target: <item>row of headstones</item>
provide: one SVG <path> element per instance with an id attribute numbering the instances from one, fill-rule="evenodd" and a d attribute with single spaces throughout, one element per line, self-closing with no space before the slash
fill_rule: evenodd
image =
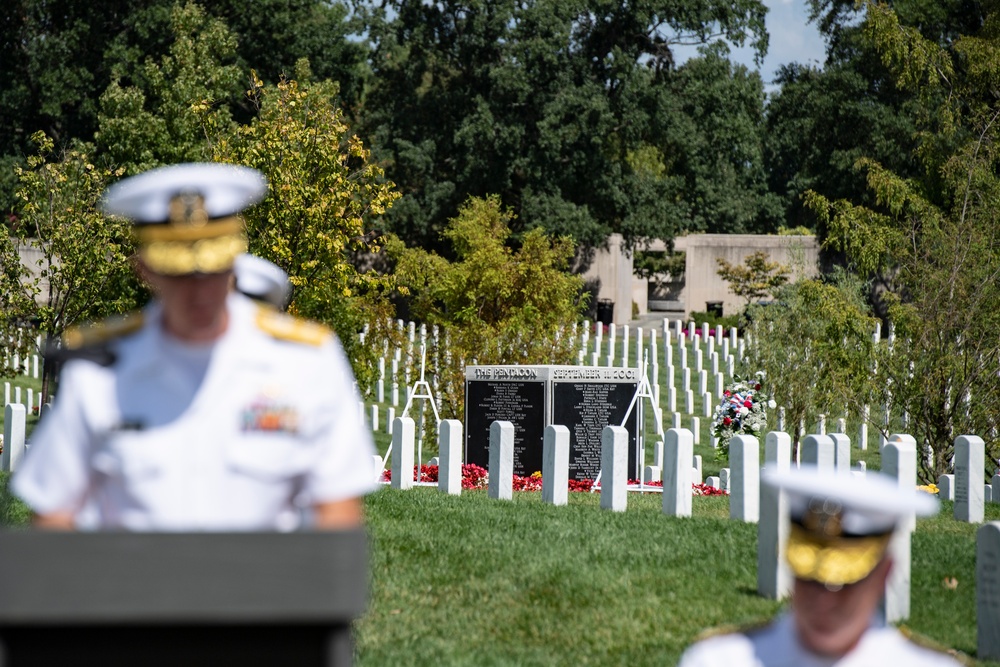
<path id="1" fill-rule="evenodd" d="M 692 321 L 688 323 L 686 338 L 680 320 L 675 320 L 673 332 L 678 342 L 677 346 L 682 378 L 681 392 L 691 392 L 692 371 L 698 374 L 699 396 L 706 396 L 706 401 L 711 404 L 708 367 L 703 367 L 703 355 L 700 345 L 701 340 L 706 341 L 706 350 L 711 368 L 711 376 L 715 378 L 715 399 L 721 398 L 725 383 L 724 375 L 733 376 L 737 356 L 735 352 L 737 333 L 734 327 L 726 338 L 721 325 L 711 330 L 706 323 L 698 330 Z M 379 403 L 389 400 L 394 407 L 398 407 L 401 399 L 400 392 L 411 386 L 411 367 L 416 363 L 415 350 L 424 348 L 429 337 L 425 324 L 419 326 L 419 349 L 416 323 L 410 321 L 406 327 L 401 319 L 396 323 L 401 332 L 408 328 L 406 343 L 389 352 L 388 341 L 383 342 L 383 356 L 379 357 L 375 393 Z M 659 355 L 657 351 L 657 330 L 649 330 L 649 345 L 643 349 L 645 337 L 643 328 L 636 328 L 636 346 L 639 351 L 635 366 L 641 368 L 644 360 L 648 363 L 651 383 L 655 388 L 657 402 L 659 402 Z M 607 352 L 604 365 L 613 366 L 618 358 L 616 338 L 621 341 L 621 366 L 631 366 L 629 347 L 632 336 L 629 325 L 623 325 L 621 338 L 617 337 L 618 326 L 612 325 L 609 329 Z M 668 388 L 675 388 L 668 399 L 671 412 L 676 411 L 677 391 L 674 375 L 672 335 L 668 319 L 663 319 L 663 325 L 665 375 Z M 592 366 L 600 365 L 604 327 L 599 323 L 594 323 L 594 351 L 589 353 L 589 361 Z M 581 327 L 579 361 L 580 365 L 586 365 L 589 347 L 589 321 Z M 693 369 L 688 364 L 688 349 L 684 340 L 689 341 L 694 361 Z M 693 396 L 686 401 L 688 415 L 694 413 Z M 438 344 L 438 328 L 432 327 L 431 340 Z M 743 355 L 745 341 L 739 340 L 739 356 Z M 436 389 L 437 377 L 433 374 L 429 381 Z M 721 364 L 725 364 L 728 373 L 720 372 Z M 716 341 L 720 341 L 720 351 L 715 350 Z M 574 325 L 572 336 L 577 336 Z"/>
<path id="2" fill-rule="evenodd" d="M 622 336 L 617 335 L 618 325 L 608 326 L 608 342 L 605 354 L 604 339 L 604 325 L 585 320 L 579 328 L 574 323 L 570 336 L 580 340 L 579 361 L 582 366 L 589 361 L 592 366 L 598 366 L 603 352 L 605 364 L 610 367 L 616 364 L 620 344 L 620 357 L 624 366 L 628 366 L 630 362 L 630 342 L 633 335 L 629 325 L 621 325 Z M 687 322 L 686 337 L 693 352 L 700 352 L 700 341 L 705 340 L 709 356 L 713 353 L 716 343 L 721 347 L 723 360 L 735 354 L 737 344 L 743 346 L 744 340 L 737 343 L 738 333 L 736 328 L 730 328 L 727 338 L 722 326 L 711 328 L 704 322 L 699 329 L 693 322 Z M 430 339 L 436 346 L 440 343 L 438 326 L 433 326 L 429 333 L 425 323 L 418 327 L 414 321 L 406 322 L 397 319 L 396 326 L 400 332 L 406 331 L 404 347 L 393 349 L 391 358 L 401 362 L 404 355 L 409 359 L 414 359 L 413 353 Z M 662 335 L 665 342 L 665 363 L 670 364 L 670 352 L 666 350 L 670 344 L 672 336 L 677 338 L 679 352 L 686 355 L 684 326 L 681 320 L 670 321 L 664 317 L 662 321 Z M 635 341 L 637 348 L 641 347 L 645 339 L 642 327 L 635 329 Z M 656 329 L 651 329 L 650 334 L 650 350 L 656 350 Z M 387 339 L 383 343 L 383 356 L 389 356 L 389 343 Z M 594 332 L 592 348 L 590 332 L 592 328 Z M 362 341 L 367 334 L 366 330 L 362 335 Z M 697 363 L 697 370 L 701 370 L 701 365 Z M 653 354 L 653 364 L 657 356 Z"/>
<path id="3" fill-rule="evenodd" d="M 39 378 L 40 364 L 40 358 L 38 354 L 27 355 L 23 356 L 16 351 L 6 356 L 5 369 L 13 370 L 16 374 L 31 375 L 35 380 Z M 14 333 L 8 336 L 9 349 L 22 349 L 28 337 L 34 337 L 35 349 L 42 349 L 41 336 L 29 329 L 16 329 Z"/>
<path id="4" fill-rule="evenodd" d="M 35 354 L 22 359 L 17 353 L 9 356 L 7 362 L 7 368 L 13 370 L 17 373 L 31 376 L 35 379 L 39 379 L 40 363 L 40 359 L 39 355 Z"/>
<path id="5" fill-rule="evenodd" d="M 674 428 L 680 428 L 679 401 L 683 401 L 683 413 L 692 417 L 691 429 L 695 434 L 697 445 L 700 430 L 696 415 L 696 396 L 701 396 L 702 417 L 711 418 L 714 414 L 715 403 L 722 398 L 727 374 L 731 377 L 736 356 L 731 353 L 728 343 L 737 339 L 737 332 L 733 328 L 725 338 L 721 325 L 712 330 L 704 323 L 699 332 L 693 323 L 688 324 L 686 336 L 682 334 L 681 322 L 675 319 L 674 324 L 681 367 L 681 383 L 679 388 L 675 383 L 671 339 L 672 333 L 665 318 L 663 325 L 667 385 L 666 412 L 674 414 Z M 400 365 L 402 361 L 402 349 L 396 349 L 391 361 L 392 373 L 386 377 L 386 358 L 379 358 L 379 370 L 375 394 L 377 403 L 385 403 L 387 383 L 389 379 L 391 409 L 385 422 L 387 432 L 391 432 L 391 424 L 401 400 L 408 404 L 413 387 L 409 385 L 411 371 L 406 367 L 404 380 L 406 384 L 400 386 Z M 648 357 L 655 364 L 648 370 L 655 404 L 660 405 L 661 401 L 656 346 L 656 330 L 652 329 Z M 709 390 L 708 371 L 701 368 L 700 342 L 706 340 L 706 348 L 713 361 L 714 391 Z M 862 450 L 867 449 L 869 409 L 865 406 L 858 429 L 858 442 Z M 722 340 L 722 357 L 728 360 L 728 373 L 718 372 L 717 365 L 718 355 L 713 348 L 716 340 Z M 379 430 L 379 407 L 371 406 L 370 420 L 373 430 Z M 441 407 L 440 395 L 437 391 L 437 376 L 433 375 L 430 381 L 439 411 Z M 826 433 L 826 415 L 820 414 L 817 419 L 816 429 L 821 434 Z M 687 340 L 696 359 L 694 369 L 687 367 Z M 783 409 L 778 408 L 776 430 L 785 431 Z M 697 395 L 691 387 L 691 370 L 697 370 L 699 384 Z M 837 433 L 846 432 L 847 417 L 837 419 Z M 410 321 L 410 348 L 415 343 L 416 326 Z M 599 340 L 604 327 L 598 323 L 595 327 L 595 339 Z M 426 326 L 420 325 L 420 338 L 422 345 L 426 338 Z M 629 326 L 624 324 L 622 340 L 627 342 L 629 335 Z M 745 339 L 739 339 L 739 355 L 744 353 Z M 618 327 L 613 326 L 609 329 L 612 342 Z M 623 355 L 627 356 L 627 343 L 623 343 Z M 804 435 L 806 426 L 800 423 L 800 432 Z M 640 327 L 637 332 L 641 341 L 643 331 Z M 366 414 L 366 408 L 361 406 L 362 415 Z M 402 331 L 403 324 L 401 320 L 397 322 Z M 885 445 L 883 436 L 879 446 Z M 437 337 L 436 326 L 433 334 Z"/>
<path id="6" fill-rule="evenodd" d="M 36 411 L 41 412 L 43 401 L 43 397 L 41 392 L 35 393 L 33 389 L 29 387 L 23 394 L 26 398 L 22 401 L 22 387 L 13 385 L 8 381 L 4 381 L 4 405 L 14 403 L 23 405 L 30 411 Z"/>
<path id="7" fill-rule="evenodd" d="M 691 485 L 701 482 L 700 458 L 693 454 L 694 436 L 689 429 L 673 428 L 667 431 L 663 451 L 655 456 L 662 462 L 663 511 L 673 516 L 691 516 Z M 730 517 L 756 523 L 759 515 L 759 445 L 757 439 L 749 436 L 737 436 L 731 440 L 728 488 L 731 496 Z M 625 511 L 627 503 L 628 473 L 628 431 L 622 427 L 608 426 L 602 432 L 600 488 L 603 506 L 618 511 Z M 555 504 L 564 504 L 568 487 L 569 457 L 569 429 L 560 425 L 551 425 L 545 428 L 543 439 L 543 499 L 552 498 Z M 489 480 L 499 498 L 512 498 L 514 426 L 505 420 L 491 423 L 489 451 Z M 459 420 L 442 420 L 438 431 L 439 488 L 448 493 L 460 493 L 463 440 L 463 425 Z M 413 487 L 415 424 L 413 418 L 401 417 L 392 422 L 391 485 L 403 489 Z M 830 461 L 850 464 L 849 448 L 836 454 L 837 447 L 831 436 L 808 436 L 803 445 L 802 461 L 823 466 L 827 458 L 826 449 L 830 450 Z M 774 449 L 776 456 L 783 455 L 785 463 L 790 464 L 790 438 L 786 433 L 768 433 L 766 452 L 784 443 L 783 449 Z M 645 470 L 644 481 L 659 481 L 659 466 L 650 466 Z M 449 471 L 455 471 L 456 479 L 449 479 Z M 379 475 L 383 466 L 379 458 Z"/>
<path id="8" fill-rule="evenodd" d="M 663 352 L 663 365 L 669 369 L 673 369 L 673 338 L 677 338 L 677 349 L 681 368 L 688 368 L 688 349 L 690 349 L 696 372 L 704 370 L 711 364 L 713 374 L 718 372 L 723 364 L 729 367 L 730 376 L 736 359 L 745 355 L 744 340 L 737 341 L 737 329 L 731 328 L 727 338 L 721 326 L 710 329 L 706 323 L 699 330 L 693 322 L 689 322 L 686 337 L 680 320 L 673 321 L 673 330 L 669 325 L 669 320 L 663 319 L 662 324 Z M 596 323 L 592 349 L 589 343 L 589 329 L 585 322 L 578 359 L 580 365 L 600 366 L 603 360 L 605 366 L 612 367 L 618 360 L 617 325 L 610 325 L 606 353 L 604 357 L 603 325 Z M 648 344 L 645 329 L 639 326 L 635 330 L 636 366 L 640 367 L 645 360 L 651 368 L 658 368 L 660 361 L 658 351 L 658 331 L 654 328 L 648 330 Z M 620 366 L 630 366 L 632 362 L 630 352 L 632 330 L 629 325 L 622 325 Z M 667 372 L 668 381 L 673 384 L 672 372 Z M 700 346 L 703 340 L 706 346 L 704 354 Z M 657 378 L 658 374 L 654 373 L 651 378 Z"/>
<path id="9" fill-rule="evenodd" d="M 395 407 L 389 406 L 383 409 L 379 404 L 366 405 L 362 400 L 358 405 L 360 417 L 367 420 L 373 431 L 379 431 L 383 424 L 385 433 L 391 435 L 397 411 Z M 663 442 L 657 442 L 654 449 L 654 464 L 644 470 L 643 481 L 659 481 L 662 467 L 662 458 Z M 839 448 L 850 447 L 850 439 L 842 433 L 846 428 L 846 420 L 842 418 L 837 423 L 838 432 L 830 434 Z M 701 445 L 701 416 L 689 416 L 688 429 L 693 433 L 694 445 Z M 715 481 L 710 477 L 706 482 L 710 485 L 718 483 L 718 487 L 728 491 L 728 470 Z M 672 428 L 679 429 L 683 428 L 683 415 L 679 412 L 672 412 Z M 860 434 L 859 446 L 862 451 L 867 449 L 866 430 Z M 818 423 L 819 435 L 825 435 L 825 421 L 821 415 Z M 718 446 L 718 438 L 712 437 L 709 442 L 714 449 Z M 779 415 L 777 431 L 783 431 L 783 421 Z M 418 429 L 418 437 L 421 437 L 422 430 Z M 1000 494 L 995 501 L 1000 503 Z M 384 413 L 385 421 L 381 420 Z M 712 415 L 706 414 L 706 419 Z"/>

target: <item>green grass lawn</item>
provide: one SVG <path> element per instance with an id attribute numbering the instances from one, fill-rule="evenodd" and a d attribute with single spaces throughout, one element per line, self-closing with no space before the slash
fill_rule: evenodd
<path id="1" fill-rule="evenodd" d="M 359 665 L 672 665 L 697 634 L 707 628 L 769 620 L 781 607 L 780 603 L 756 596 L 756 526 L 728 520 L 728 497 L 695 497 L 692 519 L 669 518 L 662 514 L 660 494 L 630 494 L 628 512 L 615 513 L 599 509 L 599 494 L 570 493 L 568 507 L 543 505 L 539 492 L 515 492 L 513 501 L 491 501 L 484 491 L 465 492 L 459 497 L 447 496 L 425 486 L 402 492 L 384 486 L 365 501 L 371 541 L 371 599 L 368 612 L 355 624 Z M 939 516 L 920 521 L 912 542 L 912 615 L 906 627 L 930 641 L 974 657 L 976 646 L 975 589 L 975 526 L 952 520 L 953 503 L 945 503 Z M 0 521 L 7 525 L 24 525 L 29 518 L 25 507 L 6 493 L 6 480 L 0 475 Z M 1000 505 L 988 504 L 986 519 L 1000 521 Z M 960 583 L 953 591 L 942 584 L 951 576 Z M 981 662 L 983 666 L 1000 667 L 1000 662 Z"/>
<path id="2" fill-rule="evenodd" d="M 368 614 L 357 624 L 357 643 L 361 665 L 672 665 L 697 634 L 706 628 L 767 620 L 779 610 L 780 604 L 756 596 L 756 526 L 729 520 L 727 497 L 695 497 L 693 519 L 679 519 L 662 516 L 659 495 L 629 495 L 629 511 L 620 514 L 599 510 L 597 494 L 571 494 L 567 507 L 551 507 L 540 502 L 540 493 L 516 493 L 513 502 L 490 501 L 484 492 L 468 492 L 451 498 L 428 488 L 399 491 L 383 488 L 366 501 L 372 541 L 372 599 Z M 912 617 L 906 626 L 931 641 L 975 655 L 974 553 L 976 527 L 951 520 L 952 505 L 945 502 L 941 516 L 921 522 L 913 539 Z M 989 505 L 987 520 L 1000 520 L 1000 505 Z M 951 591 L 942 584 L 945 577 L 957 577 L 960 586 Z"/>

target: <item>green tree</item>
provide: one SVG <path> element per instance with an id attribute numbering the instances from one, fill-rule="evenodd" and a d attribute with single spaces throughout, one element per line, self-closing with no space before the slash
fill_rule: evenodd
<path id="1" fill-rule="evenodd" d="M 446 415 L 461 417 L 464 398 L 464 365 L 468 363 L 493 364 L 572 363 L 573 344 L 567 330 L 580 319 L 587 302 L 581 295 L 582 279 L 566 271 L 575 247 L 568 237 L 552 238 L 536 227 L 524 235 L 518 247 L 512 247 L 510 223 L 514 214 L 503 208 L 497 196 L 482 199 L 470 198 L 443 232 L 457 259 L 453 261 L 422 249 L 408 248 L 396 238 L 386 247 L 395 264 L 395 276 L 408 295 L 411 315 L 420 320 L 441 327 L 449 342 L 450 361 L 445 361 L 438 373 Z"/>
<path id="2" fill-rule="evenodd" d="M 833 283 L 812 279 L 804 279 L 785 285 L 777 291 L 775 302 L 767 305 L 750 305 L 747 335 L 750 339 L 745 365 L 749 375 L 762 369 L 766 373 L 768 390 L 777 405 L 784 408 L 786 427 L 797 451 L 801 436 L 799 424 L 811 425 L 818 414 L 846 415 L 850 410 L 858 415 L 873 395 L 872 374 L 875 356 L 872 334 L 875 323 L 864 300 L 860 283 L 842 272 Z M 777 423 L 772 416 L 769 424 Z"/>
<path id="3" fill-rule="evenodd" d="M 864 178 L 853 167 L 860 157 L 871 157 L 904 173 L 912 173 L 915 167 L 907 157 L 914 147 L 914 102 L 911 96 L 897 90 L 888 79 L 888 73 L 871 51 L 860 50 L 843 60 L 830 61 L 822 70 L 795 64 L 784 66 L 775 80 L 780 87 L 767 106 L 764 160 L 768 173 L 769 189 L 781 199 L 786 226 L 807 226 L 822 240 L 828 232 L 805 205 L 804 192 L 811 190 L 832 198 L 852 197 L 862 201 L 869 197 Z"/>
<path id="4" fill-rule="evenodd" d="M 653 126 L 662 112 L 673 67 L 671 44 L 712 42 L 723 35 L 738 44 L 750 43 L 762 53 L 766 50 L 765 6 L 756 0 L 713 0 L 694 4 L 645 0 L 625 5 L 598 0 L 564 0 L 517 3 L 510 0 L 479 0 L 469 3 L 394 0 L 366 12 L 368 33 L 373 42 L 371 88 L 362 111 L 362 124 L 403 195 L 390 217 L 394 231 L 409 243 L 444 251 L 440 232 L 467 197 L 495 194 L 515 213 L 514 234 L 539 225 L 554 234 L 568 234 L 587 247 L 603 244 L 610 232 L 622 232 L 630 241 L 647 237 L 672 238 L 684 217 L 683 184 L 669 169 L 671 156 L 664 157 Z"/>
<path id="5" fill-rule="evenodd" d="M 871 158 L 905 178 L 919 177 L 922 166 L 911 158 L 917 146 L 916 136 L 921 104 L 912 91 L 896 87 L 893 77 L 862 28 L 864 6 L 854 0 L 809 0 L 811 17 L 827 43 L 827 58 L 822 70 L 792 62 L 781 69 L 775 82 L 780 89 L 768 102 L 765 158 L 770 191 L 782 198 L 786 226 L 805 226 L 813 229 L 821 241 L 829 233 L 805 202 L 806 191 L 818 192 L 829 199 L 849 199 L 859 204 L 874 205 L 874 196 L 868 187 L 864 175 L 853 167 L 861 157 Z M 982 25 L 986 4 L 956 0 L 891 0 L 887 4 L 895 9 L 901 24 L 912 28 L 934 43 L 948 44 L 961 34 L 970 34 Z M 828 247 L 823 250 L 828 260 L 843 260 Z"/>
<path id="6" fill-rule="evenodd" d="M 866 1 L 864 28 L 897 85 L 920 101 L 918 145 L 911 157 L 921 167 L 917 177 L 905 178 L 873 160 L 858 161 L 875 201 L 872 206 L 810 194 L 808 203 L 831 230 L 830 244 L 850 257 L 862 273 L 888 275 L 888 313 L 895 330 L 895 343 L 880 350 L 879 367 L 884 402 L 892 406 L 896 415 L 909 415 L 909 430 L 919 444 L 921 476 L 928 481 L 947 471 L 957 435 L 975 433 L 987 440 L 990 460 L 1000 455 L 991 404 L 1000 398 L 1000 378 L 997 373 L 1000 351 L 995 335 L 1000 322 L 1000 290 L 995 275 L 1000 262 L 1000 248 L 996 236 L 996 202 L 1000 200 L 1000 113 L 995 92 L 1000 88 L 1000 77 L 995 66 L 1000 48 L 1000 14 L 992 6 L 976 34 L 962 35 L 944 46 L 901 24 L 898 16 L 884 4 Z"/>
<path id="7" fill-rule="evenodd" d="M 717 258 L 718 269 L 717 274 L 729 284 L 730 290 L 737 296 L 746 300 L 745 306 L 749 307 L 752 302 L 774 294 L 777 289 L 789 281 L 790 268 L 777 262 L 769 262 L 769 255 L 763 251 L 757 251 L 745 257 L 743 266 L 731 264 L 723 258 Z"/>
<path id="8" fill-rule="evenodd" d="M 303 61 L 298 70 L 302 82 L 286 81 L 269 86 L 253 74 L 246 104 L 257 114 L 248 125 L 233 124 L 226 105 L 216 103 L 215 95 L 223 94 L 235 77 L 235 68 L 223 62 L 232 55 L 232 36 L 219 21 L 208 16 L 192 3 L 173 10 L 175 39 L 164 58 L 145 63 L 142 80 L 147 89 L 112 83 L 104 99 L 99 136 L 105 149 L 99 161 L 88 147 L 72 153 L 68 165 L 118 163 L 113 176 L 107 169 L 72 167 L 96 178 L 76 190 L 75 210 L 93 211 L 97 219 L 80 218 L 96 229 L 94 238 L 72 237 L 63 244 L 48 244 L 49 261 L 68 269 L 77 265 L 93 282 L 98 306 L 64 312 L 60 318 L 89 319 L 136 305 L 114 281 L 101 280 L 102 272 L 85 271 L 87 255 L 72 242 L 89 242 L 88 252 L 104 252 L 109 272 L 129 274 L 128 252 L 111 240 L 102 245 L 96 202 L 106 182 L 127 173 L 178 160 L 211 159 L 236 162 L 261 169 L 271 182 L 268 199 L 245 215 L 251 250 L 286 269 L 295 288 L 291 308 L 298 314 L 327 323 L 337 331 L 354 363 L 362 387 L 371 367 L 366 356 L 357 350 L 358 334 L 369 321 L 382 322 L 392 307 L 383 296 L 391 286 L 391 278 L 355 268 L 355 263 L 380 251 L 379 218 L 397 196 L 358 138 L 351 134 L 342 111 L 335 103 L 337 84 L 310 82 L 308 65 Z M 24 190 L 25 214 L 37 215 L 35 208 L 57 205 L 46 201 L 46 188 L 55 188 L 66 177 L 55 175 Z M 64 325 L 58 323 L 49 333 L 58 333 Z M 44 151 L 55 150 L 50 141 Z"/>
<path id="9" fill-rule="evenodd" d="M 139 3 L 122 0 L 10 0 L 0 4 L 0 77 L 5 82 L 0 88 L 0 212 L 7 214 L 15 207 L 13 165 L 26 165 L 26 156 L 34 152 L 29 136 L 41 129 L 54 141 L 56 151 L 69 147 L 73 140 L 92 142 L 98 127 L 102 96 L 114 80 L 124 91 L 142 90 L 145 99 L 129 102 L 147 110 L 173 96 L 169 90 L 154 93 L 155 84 L 143 76 L 148 62 L 162 64 L 176 43 L 171 28 L 176 0 L 147 0 Z M 353 27 L 346 4 L 333 0 L 260 0 L 250 5 L 232 0 L 216 0 L 202 4 L 209 18 L 225 20 L 236 43 L 236 53 L 225 62 L 244 73 L 255 67 L 265 81 L 275 83 L 282 74 L 291 72 L 297 59 L 308 56 L 318 76 L 341 82 L 341 97 L 353 106 L 364 85 L 366 44 L 350 35 Z M 241 103 L 242 82 L 233 82 L 225 94 L 213 94 L 216 103 L 227 103 L 240 121 L 248 120 L 254 109 Z M 220 82 L 206 79 L 199 83 L 214 91 Z M 129 147 L 142 142 L 123 133 Z M 142 129 L 159 133 L 159 126 Z M 104 109 L 113 115 L 129 115 Z"/>
<path id="10" fill-rule="evenodd" d="M 355 36 L 356 26 L 350 15 L 352 10 L 347 2 L 323 0 L 256 0 L 251 6 L 242 0 L 215 0 L 205 3 L 205 8 L 214 16 L 223 19 L 238 41 L 236 64 L 243 73 L 253 68 L 264 82 L 275 83 L 294 74 L 297 61 L 307 59 L 317 80 L 328 80 L 339 83 L 337 94 L 338 103 L 345 109 L 351 109 L 359 102 L 368 74 L 366 62 L 369 47 Z"/>
<path id="11" fill-rule="evenodd" d="M 221 20 L 210 18 L 199 5 L 189 2 L 172 8 L 170 31 L 175 37 L 166 54 L 156 60 L 147 58 L 134 78 L 136 85 L 122 86 L 119 78 L 115 77 L 100 97 L 99 129 L 95 136 L 98 152 L 111 164 L 124 167 L 126 174 L 131 175 L 164 164 L 207 160 L 211 154 L 210 137 L 228 130 L 231 123 L 229 104 L 237 91 L 240 74 L 233 62 L 236 51 L 235 37 Z"/>
<path id="12" fill-rule="evenodd" d="M 96 208 L 100 195 L 108 183 L 121 173 L 95 167 L 89 155 L 91 147 L 83 145 L 59 154 L 53 154 L 53 141 L 42 133 L 35 134 L 40 151 L 29 158 L 27 169 L 18 169 L 19 221 L 10 235 L 0 235 L 0 253 L 4 268 L 2 275 L 0 321 L 5 334 L 14 336 L 33 347 L 36 333 L 42 338 L 43 350 L 20 348 L 19 352 L 43 352 L 46 342 L 59 338 L 68 327 L 133 309 L 145 295 L 131 271 L 129 259 L 133 249 L 129 223 L 105 216 Z M 43 399 L 47 401 L 53 369 L 47 357 L 42 387 Z M 18 257 L 20 250 L 35 251 L 34 266 L 23 266 Z"/>
<path id="13" fill-rule="evenodd" d="M 659 139 L 653 139 L 663 155 L 669 157 L 669 173 L 681 181 L 673 194 L 680 208 L 682 229 L 691 232 L 727 233 L 774 233 L 784 221 L 780 198 L 769 192 L 763 154 L 764 106 L 765 95 L 760 73 L 732 63 L 717 49 L 703 49 L 703 54 L 680 66 L 660 94 L 661 108 L 653 122 Z"/>
<path id="14" fill-rule="evenodd" d="M 337 331 L 352 361 L 361 387 L 368 386 L 371 359 L 364 354 L 357 335 L 365 326 L 384 322 L 390 310 L 385 296 L 393 284 L 391 277 L 357 268 L 358 255 L 370 257 L 382 249 L 381 217 L 398 196 L 359 138 L 352 134 L 342 111 L 335 103 L 336 84 L 312 81 L 307 62 L 299 62 L 295 80 L 287 80 L 270 87 L 254 76 L 248 95 L 259 111 L 250 124 L 238 127 L 233 134 L 220 136 L 214 140 L 215 159 L 258 168 L 269 178 L 269 194 L 263 202 L 244 214 L 251 251 L 276 263 L 288 273 L 293 289 L 290 311 L 330 325 Z"/>

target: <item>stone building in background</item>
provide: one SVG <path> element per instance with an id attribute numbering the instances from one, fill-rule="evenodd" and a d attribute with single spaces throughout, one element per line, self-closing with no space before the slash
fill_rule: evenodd
<path id="1" fill-rule="evenodd" d="M 620 235 L 611 235 L 607 248 L 596 251 L 589 267 L 582 275 L 595 290 L 595 315 L 611 312 L 611 321 L 616 324 L 625 324 L 633 319 L 633 302 L 639 317 L 660 313 L 670 319 L 687 319 L 691 313 L 720 309 L 723 315 L 737 315 L 744 307 L 744 301 L 730 292 L 728 284 L 719 277 L 717 259 L 721 258 L 732 264 L 743 264 L 746 257 L 758 251 L 765 251 L 773 261 L 791 268 L 790 281 L 818 275 L 820 248 L 815 236 L 783 235 L 694 234 L 675 238 L 674 251 L 686 253 L 684 275 L 657 283 L 634 275 L 632 255 L 624 246 Z M 666 244 L 660 240 L 647 245 L 644 252 L 666 252 Z"/>

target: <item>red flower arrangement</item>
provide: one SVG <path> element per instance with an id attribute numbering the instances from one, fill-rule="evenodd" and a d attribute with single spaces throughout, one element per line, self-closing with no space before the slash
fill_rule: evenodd
<path id="1" fill-rule="evenodd" d="M 463 490 L 483 489 L 488 487 L 488 471 L 480 466 L 473 464 L 463 464 L 462 469 L 462 486 Z M 540 472 L 536 472 L 526 477 L 513 475 L 513 491 L 542 491 L 542 477 Z M 439 477 L 439 466 L 427 465 L 421 465 L 419 482 L 437 483 Z M 594 480 L 589 479 L 579 480 L 569 479 L 568 484 L 568 491 L 587 493 L 594 489 Z M 729 495 L 726 491 L 703 484 L 693 484 L 693 495 L 706 496 Z M 381 482 L 391 482 L 391 470 L 387 469 L 382 472 Z M 647 482 L 646 487 L 662 487 L 662 482 Z M 639 485 L 639 480 L 629 480 L 628 485 Z M 414 474 L 416 479 L 417 470 L 415 465 Z"/>

